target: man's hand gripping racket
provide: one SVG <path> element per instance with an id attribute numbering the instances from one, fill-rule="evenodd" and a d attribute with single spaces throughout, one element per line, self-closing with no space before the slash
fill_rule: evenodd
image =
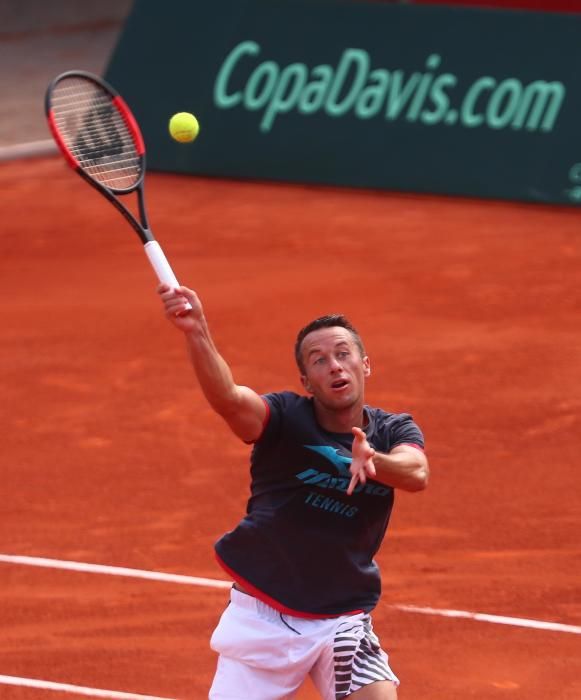
<path id="1" fill-rule="evenodd" d="M 57 144 L 70 166 L 119 210 L 136 232 L 144 245 L 145 252 L 160 282 L 172 289 L 178 288 L 179 284 L 167 259 L 149 226 L 144 200 L 145 146 L 138 124 L 125 102 L 115 90 L 99 77 L 83 71 L 69 71 L 58 76 L 48 85 L 45 102 L 45 109 L 50 129 Z M 139 220 L 121 202 L 119 197 L 133 192 L 137 194 Z M 192 307 L 188 302 L 180 313 L 185 313 Z"/>

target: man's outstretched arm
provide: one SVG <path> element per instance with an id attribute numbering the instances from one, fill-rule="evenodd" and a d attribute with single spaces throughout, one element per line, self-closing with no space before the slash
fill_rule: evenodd
<path id="1" fill-rule="evenodd" d="M 411 445 L 403 444 L 395 446 L 389 453 L 376 452 L 369 444 L 363 431 L 355 426 L 352 430 L 354 437 L 352 450 L 353 458 L 350 469 L 352 476 L 347 492 L 350 496 L 359 482 L 364 483 L 370 478 L 390 486 L 411 492 L 423 490 L 427 487 L 429 476 L 429 466 L 427 458 L 422 450 Z"/>

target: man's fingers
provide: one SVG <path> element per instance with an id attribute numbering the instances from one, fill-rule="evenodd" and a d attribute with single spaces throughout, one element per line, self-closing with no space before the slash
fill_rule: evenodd
<path id="1" fill-rule="evenodd" d="M 173 318 L 185 316 L 189 314 L 190 308 L 187 304 L 186 300 L 182 296 L 165 303 L 165 314 L 167 318 L 171 319 Z"/>
<path id="2" fill-rule="evenodd" d="M 376 476 L 376 469 L 371 458 L 369 458 L 359 466 L 355 466 L 351 465 L 350 469 L 352 476 L 346 494 L 351 496 L 357 484 L 357 483 L 366 484 L 368 477 L 372 477 Z"/>
<path id="3" fill-rule="evenodd" d="M 185 308 L 186 304 L 186 300 L 182 297 L 175 298 L 173 297 L 165 302 L 165 307 L 167 312 L 171 314 L 172 313 L 179 309 Z"/>
<path id="4" fill-rule="evenodd" d="M 352 495 L 354 489 L 357 483 L 358 479 L 358 475 L 354 474 L 351 479 L 349 485 L 347 489 L 347 495 Z"/>
<path id="5" fill-rule="evenodd" d="M 158 285 L 157 290 L 158 293 L 164 301 L 174 298 L 186 299 L 187 301 L 192 302 L 197 299 L 195 292 L 184 286 L 172 287 L 164 283 Z"/>
<path id="6" fill-rule="evenodd" d="M 178 302 L 179 303 L 185 303 L 185 297 L 182 295 L 176 292 L 172 289 L 165 290 L 167 291 L 160 292 L 161 299 L 166 306 L 169 304 Z"/>
<path id="7" fill-rule="evenodd" d="M 178 287 L 174 290 L 175 293 L 184 297 L 187 301 L 191 303 L 192 305 L 198 301 L 198 297 L 194 291 L 182 285 Z"/>
<path id="8" fill-rule="evenodd" d="M 366 484 L 367 476 L 366 469 L 368 465 L 364 464 L 359 467 L 353 467 L 352 463 L 351 469 L 352 475 L 347 491 L 347 495 L 352 495 L 357 483 Z"/>

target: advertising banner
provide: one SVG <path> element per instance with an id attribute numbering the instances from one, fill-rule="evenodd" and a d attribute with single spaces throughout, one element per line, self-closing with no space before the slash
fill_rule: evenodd
<path id="1" fill-rule="evenodd" d="M 581 58 L 581 16 L 367 2 L 363 0 L 213 0 L 209 2 L 137 0 L 110 63 L 106 77 L 125 96 L 143 128 L 150 169 L 227 177 L 263 179 L 581 205 L 581 154 L 576 129 L 581 111 L 581 82 L 577 77 Z M 169 117 L 180 110 L 195 113 L 202 127 L 197 141 L 186 145 L 172 142 L 167 129 Z"/>

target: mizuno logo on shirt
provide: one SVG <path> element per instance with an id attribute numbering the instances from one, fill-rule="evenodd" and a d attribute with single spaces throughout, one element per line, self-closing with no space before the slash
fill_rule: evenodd
<path id="1" fill-rule="evenodd" d="M 351 477 L 349 467 L 353 458 L 342 455 L 339 450 L 330 446 L 310 445 L 304 445 L 304 447 L 321 455 L 337 469 L 339 475 L 335 476 L 312 468 L 307 469 L 295 475 L 298 479 L 309 485 L 315 485 L 320 488 L 331 489 L 343 492 L 347 490 Z M 372 482 L 367 482 L 366 484 L 358 483 L 353 493 L 363 492 L 368 495 L 385 496 L 390 493 L 391 488 Z"/>
<path id="2" fill-rule="evenodd" d="M 346 477 L 334 477 L 327 473 L 311 468 L 296 474 L 296 478 L 309 485 L 317 486 L 320 488 L 331 489 L 343 492 L 346 492 L 350 479 Z M 379 496 L 387 496 L 391 492 L 391 488 L 377 483 L 368 481 L 366 484 L 358 483 L 353 492 L 358 493 L 363 492 L 368 495 Z"/>
<path id="3" fill-rule="evenodd" d="M 349 467 L 353 459 L 340 454 L 339 450 L 330 446 L 304 445 L 304 447 L 318 453 L 331 462 L 342 476 L 350 476 Z"/>

